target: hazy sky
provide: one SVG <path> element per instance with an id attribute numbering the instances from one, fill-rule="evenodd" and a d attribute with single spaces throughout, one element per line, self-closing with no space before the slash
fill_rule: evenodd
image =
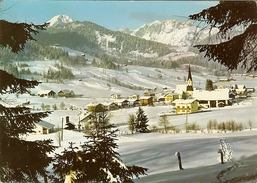
<path id="1" fill-rule="evenodd" d="M 156 20 L 165 21 L 163 20 L 176 19 L 182 21 L 186 21 L 188 15 L 199 12 L 203 9 L 216 5 L 220 1 L 80 1 L 34 0 L 4 0 L 0 5 L 1 10 L 7 10 L 0 14 L 0 19 L 4 19 L 13 22 L 23 22 L 41 24 L 50 20 L 54 15 L 63 14 L 70 16 L 74 20 L 84 21 L 84 20 L 93 22 L 112 30 L 117 30 L 121 28 L 128 28 L 133 30 L 138 28 L 144 24 L 149 24 Z"/>

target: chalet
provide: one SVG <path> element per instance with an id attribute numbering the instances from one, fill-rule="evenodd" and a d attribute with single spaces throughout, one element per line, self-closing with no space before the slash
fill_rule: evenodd
<path id="1" fill-rule="evenodd" d="M 198 100 L 194 99 L 177 99 L 172 102 L 175 106 L 175 107 L 176 114 L 182 114 L 193 113 L 198 112 L 198 107 L 199 105 Z"/>
<path id="2" fill-rule="evenodd" d="M 139 107 L 140 105 L 140 100 L 138 99 L 128 99 L 128 100 L 130 104 L 130 106 L 135 107 Z"/>
<path id="3" fill-rule="evenodd" d="M 61 97 L 74 97 L 75 95 L 73 90 L 61 90 L 58 92 L 58 96 Z"/>
<path id="4" fill-rule="evenodd" d="M 91 103 L 87 105 L 87 108 L 88 112 L 101 112 L 105 111 L 105 108 L 103 104 L 99 103 Z"/>
<path id="5" fill-rule="evenodd" d="M 83 114 L 83 116 L 81 115 L 79 119 L 79 124 L 81 125 L 82 129 L 83 129 L 87 128 L 85 127 L 88 126 L 95 117 L 92 113 L 85 113 L 87 114 Z"/>
<path id="6" fill-rule="evenodd" d="M 140 106 L 153 105 L 153 97 L 149 96 L 144 96 L 140 97 Z"/>
<path id="7" fill-rule="evenodd" d="M 48 134 L 54 131 L 54 126 L 56 126 L 48 122 L 44 121 L 39 121 L 41 122 L 35 123 L 35 128 L 34 130 L 36 134 Z"/>
<path id="8" fill-rule="evenodd" d="M 120 107 L 114 102 L 105 102 L 101 104 L 104 106 L 104 107 L 106 111 L 109 111 L 118 109 Z"/>
<path id="9" fill-rule="evenodd" d="M 145 91 L 143 94 L 143 96 L 148 96 L 155 97 L 155 93 L 150 91 Z"/>
<path id="10" fill-rule="evenodd" d="M 75 129 L 75 124 L 69 121 L 69 116 L 66 116 L 66 121 L 65 126 L 67 126 L 63 129 L 71 130 Z"/>
<path id="11" fill-rule="evenodd" d="M 180 94 L 171 92 L 167 92 L 164 96 L 166 102 L 171 102 L 177 99 L 180 99 L 182 96 Z"/>
<path id="12" fill-rule="evenodd" d="M 128 100 L 124 99 L 118 99 L 120 100 L 116 100 L 115 102 L 118 106 L 120 108 L 126 108 L 130 107 L 130 102 Z"/>
<path id="13" fill-rule="evenodd" d="M 38 92 L 37 95 L 41 97 L 54 97 L 56 93 L 54 91 L 50 90 L 42 90 Z"/>
<path id="14" fill-rule="evenodd" d="M 194 93 L 193 97 L 199 101 L 199 106 L 203 107 L 204 108 L 217 107 L 222 106 L 226 106 L 231 104 L 229 96 L 230 90 L 228 89 L 222 89 L 220 90 L 209 91 L 201 90 L 195 90 Z"/>

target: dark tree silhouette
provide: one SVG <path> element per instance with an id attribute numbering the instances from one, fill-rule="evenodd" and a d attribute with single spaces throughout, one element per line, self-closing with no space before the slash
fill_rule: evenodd
<path id="1" fill-rule="evenodd" d="M 209 79 L 206 80 L 206 85 L 205 89 L 208 91 L 210 91 L 214 90 L 213 81 Z"/>
<path id="2" fill-rule="evenodd" d="M 31 34 L 38 34 L 39 31 L 37 30 L 45 30 L 46 26 L 47 28 L 48 23 L 46 23 L 42 25 L 36 25 L 32 23 L 31 24 L 23 23 L 14 23 L 3 20 L 0 20 L 0 27 L 1 25 L 0 34 L 0 47 L 5 48 L 10 48 L 12 52 L 17 53 L 22 50 L 23 50 L 27 41 L 33 40 L 35 41 Z"/>
<path id="3" fill-rule="evenodd" d="M 51 144 L 52 140 L 34 141 L 27 141 L 20 138 L 27 135 L 27 133 L 31 133 L 35 127 L 35 123 L 40 122 L 42 118 L 48 117 L 49 112 L 44 112 L 32 113 L 30 108 L 24 107 L 6 107 L 0 103 L 0 177 L 1 181 L 6 182 L 38 182 L 37 178 L 39 174 L 44 177 L 46 182 L 47 173 L 46 168 L 52 160 L 52 159 L 46 155 L 51 152 L 55 149 Z M 32 88 L 40 84 L 36 81 L 29 81 L 21 79 L 16 78 L 4 71 L 0 70 L 0 94 L 21 93 L 19 94 L 29 93 L 28 88 Z"/>
<path id="4" fill-rule="evenodd" d="M 189 19 L 200 22 L 200 25 L 206 28 L 211 28 L 209 29 L 217 28 L 218 30 L 217 37 L 221 40 L 215 44 L 201 44 L 194 46 L 200 50 L 209 60 L 213 60 L 226 66 L 230 70 L 237 69 L 239 66 L 248 70 L 246 71 L 257 70 L 257 12 L 257 6 L 256 1 L 221 1 L 218 5 L 203 10 L 199 13 L 195 14 L 189 16 Z"/>
<path id="5" fill-rule="evenodd" d="M 44 177 L 44 181 L 47 182 L 47 172 L 46 168 L 52 160 L 52 158 L 48 157 L 48 153 L 53 152 L 55 148 L 51 144 L 53 140 L 31 141 L 22 140 L 28 133 L 33 132 L 35 125 L 34 123 L 40 122 L 42 118 L 48 116 L 49 112 L 44 112 L 32 113 L 30 108 L 24 107 L 6 107 L 1 95 L 0 114 L 0 182 L 39 182 L 38 177 L 40 175 Z M 24 49 L 25 43 L 29 40 L 34 40 L 30 33 L 38 34 L 38 29 L 44 29 L 47 25 L 38 25 L 22 23 L 11 23 L 4 20 L 0 20 L 0 48 L 10 48 L 12 52 L 16 53 Z M 29 88 L 33 88 L 40 83 L 36 81 L 30 81 L 22 79 L 19 79 L 8 73 L 0 69 L 0 94 L 9 94 L 14 93 L 18 94 L 29 93 Z"/>
<path id="6" fill-rule="evenodd" d="M 64 175 L 75 175 L 76 181 L 81 182 L 132 182 L 133 177 L 137 177 L 137 178 L 141 175 L 145 175 L 147 170 L 146 168 L 135 166 L 128 166 L 123 163 L 118 152 L 114 150 L 118 148 L 118 146 L 115 141 L 116 141 L 117 133 L 118 129 L 114 129 L 114 125 L 109 123 L 106 112 L 102 112 L 98 113 L 95 113 L 95 116 L 92 122 L 95 128 L 92 130 L 90 135 L 85 135 L 86 140 L 84 144 L 80 148 L 76 147 L 73 147 L 73 143 L 70 143 L 70 147 L 63 152 L 62 155 L 56 155 L 56 163 L 54 163 L 54 170 L 55 174 L 59 176 L 55 182 L 64 182 Z"/>
<path id="7" fill-rule="evenodd" d="M 145 133 L 149 132 L 148 126 L 150 125 L 147 124 L 149 120 L 148 119 L 146 115 L 145 114 L 144 110 L 140 107 L 139 107 L 138 111 L 136 113 L 136 120 L 135 118 L 136 126 L 136 131 L 141 133 Z"/>

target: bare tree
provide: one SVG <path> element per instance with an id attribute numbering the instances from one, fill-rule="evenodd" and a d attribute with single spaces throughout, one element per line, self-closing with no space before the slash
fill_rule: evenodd
<path id="1" fill-rule="evenodd" d="M 159 126 L 163 126 L 164 128 L 165 133 L 167 134 L 168 130 L 167 132 L 168 126 L 170 123 L 166 115 L 165 115 L 161 116 L 161 118 L 159 120 L 158 124 Z"/>
<path id="2" fill-rule="evenodd" d="M 134 114 L 129 114 L 128 123 L 128 128 L 131 132 L 133 134 L 135 132 L 136 128 L 136 120 L 135 122 L 136 118 L 136 115 Z"/>

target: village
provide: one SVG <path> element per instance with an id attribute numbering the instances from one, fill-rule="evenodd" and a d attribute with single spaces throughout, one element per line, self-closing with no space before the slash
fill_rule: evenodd
<path id="1" fill-rule="evenodd" d="M 75 110 L 79 111 L 76 117 L 76 122 L 69 120 L 69 116 L 65 116 L 65 122 L 62 128 L 70 130 L 84 130 L 94 115 L 91 113 L 106 111 L 112 111 L 124 109 L 125 110 L 131 108 L 137 108 L 141 106 L 170 106 L 170 112 L 164 115 L 174 116 L 179 115 L 204 112 L 217 108 L 222 108 L 226 106 L 231 106 L 242 101 L 251 99 L 251 94 L 255 92 L 255 88 L 247 87 L 244 85 L 233 84 L 216 86 L 216 89 L 210 90 L 199 89 L 194 87 L 192 74 L 189 64 L 188 70 L 187 83 L 182 85 L 178 84 L 175 89 L 170 89 L 164 88 L 158 92 L 156 88 L 152 89 L 146 88 L 141 97 L 139 94 L 133 94 L 127 97 L 122 97 L 121 94 L 112 94 L 109 99 L 96 102 L 90 102 L 84 107 L 79 107 L 75 105 L 72 105 L 69 110 Z M 36 95 L 43 98 L 76 98 L 77 96 L 74 91 L 65 89 L 58 92 L 51 90 L 40 90 Z M 47 134 L 56 131 L 56 125 L 46 121 L 42 121 L 36 124 L 35 134 Z M 64 109 L 64 105 L 59 107 Z M 48 104 L 48 111 L 50 107 Z"/>

